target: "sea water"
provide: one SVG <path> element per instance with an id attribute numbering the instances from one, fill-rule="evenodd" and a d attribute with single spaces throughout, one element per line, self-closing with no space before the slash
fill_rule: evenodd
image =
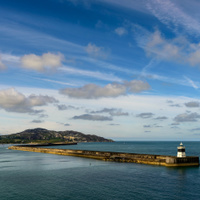
<path id="1" fill-rule="evenodd" d="M 91 159 L 67 156 L 9 150 L 7 149 L 9 145 L 0 145 L 0 200 L 91 200 L 110 200 L 165 199 L 200 199 L 200 171 L 199 167 L 184 167 L 170 168 L 162 166 L 157 166 L 141 164 L 109 162 Z M 105 151 L 125 152 L 136 153 L 144 153 L 160 155 L 176 155 L 178 142 L 116 142 L 112 143 L 81 143 L 77 145 L 69 146 L 61 146 L 55 148 L 79 149 Z M 184 142 L 187 155 L 200 156 L 200 142 Z"/>

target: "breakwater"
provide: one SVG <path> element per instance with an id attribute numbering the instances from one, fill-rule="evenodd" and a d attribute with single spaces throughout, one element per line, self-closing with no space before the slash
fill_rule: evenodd
<path id="1" fill-rule="evenodd" d="M 157 155 L 143 154 L 128 153 L 116 152 L 93 151 L 85 150 L 81 150 L 61 149 L 47 148 L 43 148 L 28 146 L 12 146 L 8 148 L 14 150 L 26 151 L 42 153 L 56 154 L 58 155 L 73 156 L 89 158 L 97 159 L 107 161 L 124 162 L 137 163 L 154 165 L 158 165 L 170 167 L 187 166 L 199 166 L 199 157 L 193 156 L 186 156 L 188 157 L 181 158 L 174 156 Z"/>

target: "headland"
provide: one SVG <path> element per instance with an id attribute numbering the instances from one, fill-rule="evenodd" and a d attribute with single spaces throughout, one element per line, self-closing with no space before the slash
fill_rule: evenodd
<path id="1" fill-rule="evenodd" d="M 43 128 L 37 128 L 33 129 L 28 129 L 21 132 L 7 135 L 0 135 L 0 144 L 27 144 L 34 143 L 41 144 L 44 146 L 43 144 L 47 144 L 49 143 L 53 144 L 58 143 L 69 143 L 88 142 L 113 142 L 113 140 L 104 138 L 100 136 L 87 134 L 71 130 L 61 131 L 48 130 Z"/>

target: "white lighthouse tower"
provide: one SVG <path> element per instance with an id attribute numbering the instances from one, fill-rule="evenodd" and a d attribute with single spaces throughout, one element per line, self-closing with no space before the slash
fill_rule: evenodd
<path id="1" fill-rule="evenodd" d="M 178 149 L 177 153 L 177 157 L 186 157 L 185 148 L 182 143 L 181 141 L 180 146 L 177 147 L 177 151 Z"/>

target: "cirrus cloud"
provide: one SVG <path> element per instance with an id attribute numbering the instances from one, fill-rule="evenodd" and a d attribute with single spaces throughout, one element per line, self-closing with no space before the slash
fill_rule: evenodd
<path id="1" fill-rule="evenodd" d="M 164 0 L 166 1 L 158 0 L 152 0 L 147 2 L 147 9 L 149 9 L 155 17 L 156 17 L 164 24 L 169 28 L 170 28 L 177 33 L 183 32 L 184 31 L 188 33 L 189 34 L 194 34 L 198 36 L 200 31 L 200 24 L 198 19 L 189 15 L 179 6 L 174 2 L 176 1 Z M 192 3 L 192 1 L 190 5 L 194 5 Z"/>

